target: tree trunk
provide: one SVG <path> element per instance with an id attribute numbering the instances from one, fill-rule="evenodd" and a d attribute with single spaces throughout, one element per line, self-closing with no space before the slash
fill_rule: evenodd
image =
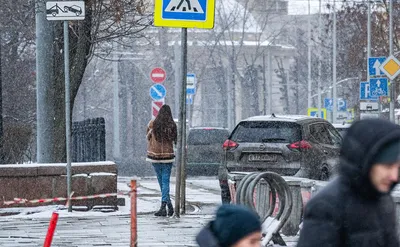
<path id="1" fill-rule="evenodd" d="M 55 147 L 53 159 L 53 162 L 66 162 L 66 133 L 65 110 L 65 90 L 64 67 L 64 52 L 63 27 L 62 23 L 58 23 L 55 25 L 54 60 L 54 68 L 55 78 L 53 86 L 54 94 L 53 102 L 54 110 L 54 129 Z M 92 12 L 90 6 L 86 6 L 86 13 L 85 20 L 77 22 L 69 22 L 70 69 L 70 92 L 71 97 L 70 102 L 71 112 L 70 121 L 72 121 L 72 114 L 74 102 L 87 65 L 90 52 L 91 44 L 90 39 L 91 35 L 92 17 Z"/>

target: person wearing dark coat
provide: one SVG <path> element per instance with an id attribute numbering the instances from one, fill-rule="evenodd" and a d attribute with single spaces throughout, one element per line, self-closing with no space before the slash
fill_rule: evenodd
<path id="1" fill-rule="evenodd" d="M 261 223 L 258 215 L 246 207 L 232 204 L 223 204 L 217 211 L 215 219 L 208 223 L 200 232 L 197 236 L 196 240 L 200 247 L 260 247 L 260 242 L 262 237 L 261 232 Z"/>
<path id="2" fill-rule="evenodd" d="M 340 153 L 339 176 L 331 182 L 308 202 L 305 209 L 303 225 L 297 247 L 376 247 L 380 246 L 389 247 L 399 247 L 396 222 L 395 205 L 390 195 L 391 191 L 398 182 L 400 163 L 400 126 L 381 119 L 369 119 L 356 122 L 350 127 L 343 141 Z"/>

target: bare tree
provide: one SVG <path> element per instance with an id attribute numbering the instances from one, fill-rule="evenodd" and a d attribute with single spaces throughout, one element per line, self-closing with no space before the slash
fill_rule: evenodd
<path id="1" fill-rule="evenodd" d="M 110 53 L 114 47 L 111 42 L 116 42 L 123 46 L 129 46 L 129 44 L 125 43 L 123 37 L 128 37 L 133 38 L 142 36 L 142 31 L 149 26 L 151 22 L 149 14 L 145 14 L 147 5 L 141 0 L 114 0 L 110 1 L 100 0 L 93 0 L 91 1 L 86 1 L 86 12 L 85 20 L 74 22 L 71 21 L 69 26 L 70 40 L 71 96 L 71 107 L 72 107 L 84 74 L 87 65 L 91 57 L 96 54 Z M 64 162 L 66 157 L 65 148 L 65 124 L 64 89 L 63 84 L 64 80 L 63 53 L 58 52 L 63 50 L 62 26 L 61 23 L 54 23 L 55 34 L 54 47 L 54 64 L 55 78 L 53 86 L 54 93 L 55 127 L 55 138 L 57 139 L 54 157 L 56 162 Z M 103 52 L 95 53 L 95 49 L 99 49 Z"/>
<path id="2" fill-rule="evenodd" d="M 34 50 L 34 22 L 33 1 L 7 0 L 2 0 L 0 11 L 0 69 L 2 73 L 0 73 L 0 99 L 1 129 L 4 121 L 4 132 L 2 128 L 0 132 L 1 137 L 0 160 L 1 163 L 21 163 L 26 149 L 31 142 L 35 119 L 35 84 L 34 75 L 35 71 Z"/>
<path id="3" fill-rule="evenodd" d="M 230 89 L 227 89 L 232 97 L 233 102 L 238 102 L 236 89 L 239 82 L 243 87 L 242 93 L 249 95 L 253 99 L 243 111 L 244 116 L 262 114 L 265 110 L 266 106 L 264 98 L 268 96 L 265 87 L 260 86 L 266 83 L 265 72 L 266 74 L 266 64 L 262 62 L 270 50 L 279 49 L 279 43 L 284 41 L 279 39 L 285 36 L 287 29 L 295 20 L 282 13 L 276 13 L 276 3 L 265 2 L 262 9 L 259 2 L 248 0 L 243 0 L 238 2 L 232 1 L 222 1 L 216 11 L 216 21 L 218 24 L 214 30 L 212 30 L 205 40 L 204 45 L 207 51 L 203 57 L 198 57 L 199 62 L 201 63 L 203 72 L 211 63 L 218 67 L 221 65 L 228 68 L 224 79 L 230 81 Z M 236 119 L 234 113 L 232 118 Z"/>

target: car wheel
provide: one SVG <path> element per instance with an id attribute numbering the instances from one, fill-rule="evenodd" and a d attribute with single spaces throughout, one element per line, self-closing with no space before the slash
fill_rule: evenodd
<path id="1" fill-rule="evenodd" d="M 320 180 L 324 181 L 328 181 L 330 176 L 328 169 L 325 167 L 323 167 L 321 171 Z"/>

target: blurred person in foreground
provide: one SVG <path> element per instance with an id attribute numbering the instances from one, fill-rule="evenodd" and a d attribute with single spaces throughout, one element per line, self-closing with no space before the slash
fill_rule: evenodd
<path id="1" fill-rule="evenodd" d="M 390 195 L 391 191 L 398 182 L 400 162 L 400 126 L 381 119 L 369 119 L 355 122 L 349 129 L 343 141 L 340 153 L 339 176 L 331 182 L 306 204 L 303 225 L 297 247 L 370 247 L 374 246 L 399 247 L 396 224 L 395 205 Z"/>
<path id="2" fill-rule="evenodd" d="M 261 223 L 258 215 L 246 207 L 230 204 L 224 204 L 217 211 L 215 219 L 208 223 L 200 232 L 197 236 L 196 240 L 200 247 L 261 247 Z"/>
<path id="3" fill-rule="evenodd" d="M 170 198 L 170 177 L 173 163 L 175 158 L 173 146 L 177 139 L 177 129 L 176 124 L 173 119 L 171 110 L 168 105 L 163 105 L 155 119 L 149 122 L 147 129 L 147 139 L 148 143 L 147 148 L 147 156 L 146 160 L 152 163 L 153 166 L 156 173 L 162 196 L 160 209 L 153 215 L 157 216 L 171 216 L 175 213 Z M 168 205 L 168 213 L 166 208 Z"/>

